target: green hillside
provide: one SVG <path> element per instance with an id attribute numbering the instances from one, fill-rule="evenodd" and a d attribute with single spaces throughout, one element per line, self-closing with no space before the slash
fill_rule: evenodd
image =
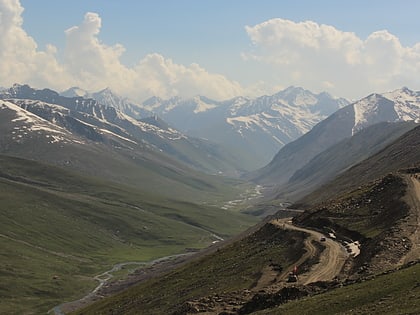
<path id="1" fill-rule="evenodd" d="M 188 248 L 204 248 L 216 239 L 213 234 L 225 237 L 238 233 L 254 223 L 255 219 L 233 211 L 220 210 L 223 201 L 236 197 L 240 190 L 233 188 L 221 193 L 228 184 L 214 181 L 211 186 L 205 181 L 191 181 L 187 183 L 196 194 L 193 199 L 214 201 L 212 206 L 162 197 L 137 187 L 125 186 L 32 161 L 4 156 L 0 156 L 0 290 L 1 294 L 0 313 L 9 314 L 17 313 L 34 314 L 44 313 L 53 306 L 85 295 L 98 284 L 91 277 L 111 268 L 116 263 L 129 261 L 146 262 L 159 257 L 183 252 Z M 206 186 L 212 187 L 210 193 L 206 192 Z"/>
<path id="2" fill-rule="evenodd" d="M 372 181 L 386 174 L 397 171 L 401 169 L 412 167 L 419 164 L 420 160 L 420 126 L 417 126 L 377 153 L 340 174 L 332 180 L 309 194 L 297 202 L 293 207 L 306 208 L 325 201 L 336 196 L 355 189 L 362 184 Z"/>

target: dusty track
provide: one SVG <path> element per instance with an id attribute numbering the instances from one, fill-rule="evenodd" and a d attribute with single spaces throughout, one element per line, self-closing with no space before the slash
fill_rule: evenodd
<path id="1" fill-rule="evenodd" d="M 212 302 L 205 311 L 200 311 L 200 314 L 213 315 L 219 314 L 224 312 L 228 314 L 235 314 L 239 305 L 243 305 L 254 297 L 254 295 L 264 292 L 266 294 L 274 294 L 286 286 L 295 286 L 297 283 L 287 283 L 288 273 L 293 270 L 295 266 L 299 266 L 312 259 L 320 261 L 311 266 L 309 271 L 299 275 L 299 279 L 297 284 L 305 285 L 312 282 L 324 280 L 325 281 L 331 280 L 339 274 L 348 256 L 343 246 L 334 240 L 327 238 L 325 242 L 319 241 L 323 235 L 319 232 L 295 226 L 290 223 L 290 219 L 272 219 L 266 224 L 272 224 L 280 229 L 301 231 L 307 234 L 304 244 L 306 251 L 301 257 L 287 268 L 280 272 L 276 270 L 270 265 L 264 267 L 261 271 L 261 275 L 256 284 L 251 290 L 245 290 L 232 293 L 215 297 L 209 296 L 205 302 L 199 300 L 193 301 L 189 301 L 190 305 L 195 305 L 199 309 L 210 299 Z M 320 247 L 315 243 L 321 243 L 325 248 L 321 251 Z"/>
<path id="2" fill-rule="evenodd" d="M 414 230 L 409 237 L 411 242 L 412 246 L 410 250 L 406 256 L 402 259 L 401 263 L 407 263 L 413 260 L 419 259 L 420 255 L 420 180 L 419 175 L 414 175 L 410 176 L 406 176 L 406 180 L 408 185 L 407 193 L 405 199 L 410 208 L 409 221 L 409 229 L 410 227 Z"/>
<path id="3" fill-rule="evenodd" d="M 332 279 L 339 274 L 348 256 L 343 246 L 334 240 L 329 238 L 326 238 L 325 242 L 321 242 L 325 247 L 320 256 L 319 262 L 311 267 L 310 271 L 299 276 L 299 282 L 303 284 L 307 284 L 318 281 L 327 281 Z M 307 233 L 309 236 L 305 241 L 305 246 L 308 252 L 300 258 L 296 263 L 296 265 L 301 265 L 306 259 L 316 256 L 317 249 L 312 242 L 320 242 L 321 237 L 325 236 L 322 233 L 290 224 L 284 220 L 275 220 L 271 222 L 277 225 L 281 228 L 300 231 Z"/>

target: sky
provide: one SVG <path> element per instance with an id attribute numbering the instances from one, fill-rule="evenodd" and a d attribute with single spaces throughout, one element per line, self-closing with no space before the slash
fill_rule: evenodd
<path id="1" fill-rule="evenodd" d="M 317 93 L 325 91 L 335 96 L 356 100 L 374 92 L 380 93 L 404 87 L 420 91 L 420 18 L 420 0 L 371 0 L 367 1 L 307 0 L 76 0 L 67 1 L 47 0 L 0 0 L 0 86 L 8 87 L 15 83 L 28 84 L 36 88 L 49 88 L 62 91 L 74 86 L 93 92 L 108 88 L 137 102 L 141 102 L 152 96 L 167 98 L 174 96 L 189 97 L 201 95 L 217 100 L 229 99 L 240 95 L 253 97 L 273 94 L 289 86 L 299 86 Z"/>

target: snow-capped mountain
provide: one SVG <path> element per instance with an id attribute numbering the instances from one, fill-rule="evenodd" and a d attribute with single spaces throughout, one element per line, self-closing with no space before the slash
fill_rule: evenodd
<path id="1" fill-rule="evenodd" d="M 27 85 L 16 85 L 0 95 L 0 99 L 4 99 L 2 109 L 17 112 L 9 120 L 2 123 L 12 126 L 10 130 L 4 130 L 4 134 L 12 134 L 15 127 L 21 131 L 15 138 L 8 139 L 13 143 L 18 140 L 22 143 L 38 137 L 37 130 L 42 129 L 59 130 L 62 134 L 61 143 L 75 142 L 89 146 L 97 144 L 107 145 L 113 150 L 124 148 L 130 150 L 150 151 L 154 154 L 163 155 L 171 158 L 178 162 L 186 163 L 191 167 L 213 173 L 220 172 L 232 172 L 234 168 L 231 163 L 233 158 L 219 146 L 213 144 L 208 141 L 191 138 L 172 128 L 168 125 L 156 119 L 137 120 L 123 113 L 115 108 L 102 105 L 97 100 L 80 97 L 65 97 L 50 89 L 38 90 L 33 89 Z M 31 119 L 25 118 L 25 126 L 13 126 L 19 119 L 17 109 Z M 40 122 L 47 123 L 47 127 L 39 126 Z M 59 139 L 57 135 L 54 139 Z"/>
<path id="2" fill-rule="evenodd" d="M 78 87 L 73 87 L 60 93 L 61 96 L 73 98 L 71 97 L 81 97 L 88 98 L 90 94 L 89 92 L 85 90 Z"/>
<path id="3" fill-rule="evenodd" d="M 405 121 L 416 120 L 420 122 L 420 92 L 412 91 L 405 87 L 391 92 L 380 94 L 372 94 L 353 104 L 354 110 L 354 120 L 353 134 L 362 129 L 377 122 L 386 121 L 392 122 L 397 121 Z"/>
<path id="4" fill-rule="evenodd" d="M 66 129 L 24 109 L 18 105 L 9 101 L 4 101 L 0 103 L 0 110 L 3 116 L 10 116 L 10 120 L 9 124 L 13 124 L 13 130 L 9 133 L 5 134 L 9 141 L 2 140 L 5 142 L 9 142 L 9 146 L 11 142 L 22 143 L 29 137 L 35 136 L 45 138 L 47 143 L 65 142 L 66 143 L 70 142 L 75 143 L 82 143 L 78 138 L 73 136 L 71 132 Z"/>
<path id="5" fill-rule="evenodd" d="M 60 93 L 61 96 L 70 97 L 77 97 L 90 98 L 94 99 L 99 103 L 105 106 L 115 108 L 128 115 L 136 119 L 139 119 L 148 117 L 153 116 L 153 113 L 149 111 L 144 109 L 128 99 L 124 97 L 120 96 L 113 92 L 108 88 L 102 90 L 94 93 L 91 93 L 87 91 L 77 87 L 73 87 L 69 89 Z"/>
<path id="6" fill-rule="evenodd" d="M 146 109 L 156 113 L 178 129 L 190 135 L 202 137 L 235 149 L 239 154 L 247 159 L 251 169 L 266 164 L 281 147 L 307 132 L 316 124 L 335 111 L 349 103 L 344 99 L 336 99 L 326 93 L 315 94 L 302 88 L 290 87 L 272 96 L 264 96 L 253 99 L 244 97 L 238 97 L 230 100 L 219 102 L 200 96 L 187 100 L 176 97 L 166 100 L 154 97 L 144 102 L 141 106 Z"/>
<path id="7" fill-rule="evenodd" d="M 381 122 L 392 122 L 411 121 L 420 123 L 420 92 L 412 91 L 406 88 L 402 88 L 391 92 L 380 94 L 372 94 L 339 110 L 315 126 L 312 130 L 296 140 L 283 147 L 268 165 L 260 170 L 252 174 L 251 177 L 258 182 L 262 183 L 279 185 L 286 184 L 296 171 L 302 168 L 313 158 L 322 152 L 346 138 L 349 138 L 366 128 Z"/>

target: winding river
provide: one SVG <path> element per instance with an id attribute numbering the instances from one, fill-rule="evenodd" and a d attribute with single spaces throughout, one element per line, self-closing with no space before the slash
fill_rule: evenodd
<path id="1" fill-rule="evenodd" d="M 63 303 L 54 307 L 48 311 L 48 314 L 61 315 L 65 315 L 62 309 L 65 305 L 70 304 L 82 302 L 87 300 L 95 296 L 100 289 L 113 277 L 113 273 L 120 271 L 124 267 L 130 265 L 144 266 L 151 265 L 161 262 L 184 256 L 190 255 L 193 253 L 183 253 L 179 254 L 167 256 L 150 261 L 146 262 L 124 262 L 115 264 L 111 269 L 104 272 L 100 274 L 95 276 L 94 279 L 98 281 L 98 285 L 89 293 L 85 296 L 80 299 L 73 301 Z"/>

